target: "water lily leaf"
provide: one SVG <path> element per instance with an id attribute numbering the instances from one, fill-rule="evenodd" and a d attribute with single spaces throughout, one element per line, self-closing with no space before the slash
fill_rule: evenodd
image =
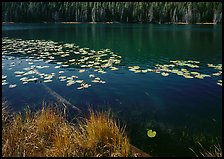
<path id="1" fill-rule="evenodd" d="M 70 65 L 64 65 L 66 64 L 62 65 L 64 67 L 68 67 Z"/>
<path id="2" fill-rule="evenodd" d="M 61 67 L 59 66 L 55 66 L 56 69 Z"/>
<path id="3" fill-rule="evenodd" d="M 14 84 L 11 84 L 10 86 L 9 84 L 9 88 L 14 88 L 18 85 Z"/>
<path id="4" fill-rule="evenodd" d="M 168 76 L 170 74 L 168 73 L 162 72 L 161 74 L 164 76 Z"/>
<path id="5" fill-rule="evenodd" d="M 82 80 L 77 80 L 74 82 L 78 83 L 82 83 L 84 81 Z"/>
<path id="6" fill-rule="evenodd" d="M 211 74 L 214 76 L 218 76 L 222 74 L 219 72 Z"/>
<path id="7" fill-rule="evenodd" d="M 217 82 L 218 85 L 222 86 L 222 83 Z"/>
<path id="8" fill-rule="evenodd" d="M 7 76 L 6 75 L 2 75 L 2 79 L 6 79 Z"/>
<path id="9" fill-rule="evenodd" d="M 48 80 L 44 80 L 43 82 L 48 83 L 53 81 L 49 79 Z"/>
<path id="10" fill-rule="evenodd" d="M 99 81 L 94 79 L 93 81 L 92 79 L 92 82 L 97 83 L 99 83 Z"/>
<path id="11" fill-rule="evenodd" d="M 2 85 L 3 86 L 9 84 L 7 82 L 3 82 Z"/>
<path id="12" fill-rule="evenodd" d="M 142 71 L 140 70 L 135 70 L 134 73 L 140 73 Z"/>
<path id="13" fill-rule="evenodd" d="M 90 74 L 89 77 L 92 78 L 93 77 L 94 79 L 95 75 L 91 74 Z"/>
<path id="14" fill-rule="evenodd" d="M 188 75 L 182 75 L 186 78 L 194 78 L 192 76 Z"/>
<path id="15" fill-rule="evenodd" d="M 80 71 L 79 69 L 79 73 L 85 72 L 85 69 L 81 69 Z"/>
<path id="16" fill-rule="evenodd" d="M 147 132 L 148 137 L 152 138 L 156 136 L 156 131 L 152 131 L 150 128 Z"/>

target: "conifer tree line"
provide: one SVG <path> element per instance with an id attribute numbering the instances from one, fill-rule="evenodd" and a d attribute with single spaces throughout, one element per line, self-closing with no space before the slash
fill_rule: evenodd
<path id="1" fill-rule="evenodd" d="M 112 22 L 135 23 L 173 23 L 177 22 L 192 23 L 203 23 L 207 22 L 214 23 L 222 23 L 222 2 L 2 2 L 2 21 L 5 22 L 73 22 Z"/>

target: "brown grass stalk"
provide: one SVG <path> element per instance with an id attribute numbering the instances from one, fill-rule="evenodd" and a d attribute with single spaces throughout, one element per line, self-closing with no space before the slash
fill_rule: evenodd
<path id="1" fill-rule="evenodd" d="M 49 107 L 44 108 L 32 115 L 30 110 L 26 110 L 24 118 L 20 113 L 14 115 L 10 123 L 2 129 L 2 156 L 7 156 L 11 157 L 20 156 L 26 157 L 31 156 L 51 156 L 58 157 L 91 156 L 130 156 L 131 154 L 130 145 L 127 137 L 124 132 L 124 127 L 120 128 L 115 120 L 111 117 L 109 112 L 100 112 L 94 113 L 91 109 L 89 112 L 89 117 L 80 119 L 77 125 L 70 123 L 64 118 L 62 114 Z"/>

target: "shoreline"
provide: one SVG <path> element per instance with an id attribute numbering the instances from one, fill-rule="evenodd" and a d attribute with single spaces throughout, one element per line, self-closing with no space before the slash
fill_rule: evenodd
<path id="1" fill-rule="evenodd" d="M 210 25 L 214 25 L 218 23 L 209 22 L 201 23 L 197 22 L 199 23 L 189 23 L 181 22 L 177 22 L 175 23 L 171 23 L 174 24 L 181 25 L 194 24 L 199 24 L 208 25 L 209 24 Z"/>
<path id="2" fill-rule="evenodd" d="M 39 22 L 37 23 L 49 24 L 53 24 L 51 23 L 58 24 L 140 24 L 138 23 L 140 22 L 136 23 L 129 23 L 113 22 Z M 140 23 L 141 24 L 168 24 L 183 25 L 190 25 L 194 24 L 207 25 L 215 25 L 219 23 L 208 22 L 202 23 L 199 22 L 197 23 L 191 23 L 181 22 L 177 22 L 173 23 L 169 22 L 170 23 Z M 2 24 L 9 24 L 24 23 L 28 23 L 26 22 L 2 22 Z M 30 23 L 32 22 L 27 22 Z"/>
<path id="3" fill-rule="evenodd" d="M 117 24 L 121 22 L 38 22 L 36 23 L 50 24 L 54 23 L 57 24 Z M 27 23 L 27 22 L 2 22 L 2 24 L 8 24 L 23 23 Z M 28 23 L 32 23 L 33 22 L 29 22 Z"/>

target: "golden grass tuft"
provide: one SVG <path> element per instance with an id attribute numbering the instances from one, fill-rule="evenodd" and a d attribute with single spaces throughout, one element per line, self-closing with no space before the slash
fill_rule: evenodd
<path id="1" fill-rule="evenodd" d="M 52 156 L 56 157 L 83 156 L 130 156 L 131 154 L 130 145 L 126 135 L 124 133 L 124 127 L 120 128 L 116 123 L 110 116 L 110 112 L 101 112 L 95 113 L 90 110 L 89 118 L 83 118 L 83 121 L 79 120 L 79 124 L 75 125 L 69 122 L 58 112 L 49 107 L 45 109 L 43 106 L 42 110 L 32 115 L 30 111 L 26 110 L 24 118 L 22 117 L 21 113 L 14 115 L 12 121 L 7 126 L 2 129 L 2 156 L 6 156 L 10 157 L 21 156 L 25 157 L 32 156 Z"/>
<path id="2" fill-rule="evenodd" d="M 7 102 L 3 100 L 2 103 L 2 126 L 3 128 L 6 124 L 8 120 L 9 116 L 8 107 Z"/>
<path id="3" fill-rule="evenodd" d="M 222 149 L 220 144 L 216 144 L 212 146 L 211 145 L 210 150 L 207 150 L 201 146 L 202 147 L 202 151 L 199 153 L 204 157 L 222 157 Z"/>
<path id="4" fill-rule="evenodd" d="M 129 156 L 130 154 L 130 146 L 129 142 L 127 138 L 124 134 L 124 127 L 120 128 L 116 123 L 110 116 L 110 112 L 101 112 L 95 113 L 91 110 L 89 111 L 90 113 L 89 118 L 84 120 L 84 122 L 79 124 L 78 138 L 78 143 L 81 149 L 85 152 L 84 156 Z"/>
<path id="5" fill-rule="evenodd" d="M 200 149 L 199 156 L 193 149 L 189 148 L 195 155 L 197 157 L 222 157 L 222 148 L 220 144 L 218 143 L 211 146 L 210 149 L 208 149 L 204 148 L 200 142 L 197 142 L 197 143 L 200 147 Z"/>

